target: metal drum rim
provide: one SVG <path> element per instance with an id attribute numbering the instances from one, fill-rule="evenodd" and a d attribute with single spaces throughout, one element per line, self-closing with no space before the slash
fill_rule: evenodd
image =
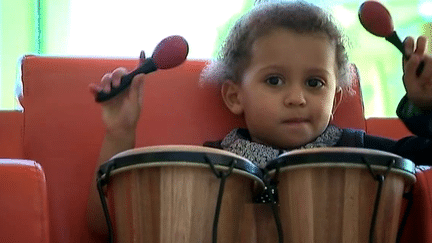
<path id="1" fill-rule="evenodd" d="M 217 169 L 229 168 L 230 164 L 233 159 L 237 159 L 237 163 L 234 166 L 234 172 L 247 173 L 261 182 L 263 179 L 263 173 L 260 168 L 247 159 L 233 153 L 219 149 L 210 148 L 201 146 L 183 145 L 165 145 L 163 146 L 151 146 L 128 150 L 120 153 L 114 156 L 108 161 L 101 165 L 99 169 L 101 175 L 106 174 L 110 169 L 110 174 L 120 169 L 124 171 L 128 167 L 134 168 L 138 167 L 173 166 L 183 166 L 187 165 L 198 166 L 208 165 L 206 157 L 212 161 Z"/>
<path id="2" fill-rule="evenodd" d="M 389 152 L 373 149 L 342 147 L 333 147 L 331 148 L 319 148 L 295 150 L 285 153 L 273 160 L 266 166 L 266 170 L 270 171 L 289 166 L 294 166 L 301 167 L 302 165 L 313 164 L 361 164 L 365 165 L 361 158 L 366 158 L 371 166 L 387 167 L 388 159 L 394 159 L 395 163 L 391 170 L 400 170 L 413 175 L 415 174 L 415 164 L 410 160 Z"/>

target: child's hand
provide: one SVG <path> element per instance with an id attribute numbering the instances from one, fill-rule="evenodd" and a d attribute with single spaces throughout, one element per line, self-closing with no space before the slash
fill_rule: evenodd
<path id="1" fill-rule="evenodd" d="M 414 105 L 423 110 L 428 111 L 432 110 L 432 56 L 425 54 L 427 42 L 427 40 L 424 36 L 420 36 L 417 40 L 416 46 L 414 39 L 411 37 L 406 38 L 404 42 L 406 55 L 410 58 L 408 60 L 404 58 L 404 83 L 408 99 L 415 104 Z M 417 70 L 419 66 L 422 61 L 424 62 L 423 72 L 418 76 L 417 74 Z"/>
<path id="2" fill-rule="evenodd" d="M 101 103 L 102 109 L 102 118 L 108 132 L 122 135 L 132 133 L 134 133 L 138 122 L 141 110 L 143 95 L 142 89 L 145 78 L 145 74 L 138 74 L 132 81 L 131 86 L 113 98 L 107 101 Z M 110 92 L 111 86 L 115 87 L 119 86 L 121 77 L 129 72 L 123 67 L 115 69 L 112 73 L 108 73 L 103 76 L 100 83 L 93 83 L 89 85 L 90 92 L 94 95 L 101 91 Z M 145 57 L 142 55 L 140 59 L 140 63 L 144 62 Z"/>

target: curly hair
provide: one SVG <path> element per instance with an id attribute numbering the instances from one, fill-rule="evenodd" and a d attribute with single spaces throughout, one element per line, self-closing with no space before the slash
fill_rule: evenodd
<path id="1" fill-rule="evenodd" d="M 238 20 L 231 29 L 221 48 L 219 56 L 205 67 L 201 75 L 201 82 L 208 82 L 220 84 L 227 80 L 231 80 L 235 82 L 241 82 L 242 73 L 248 66 L 251 60 L 251 49 L 255 40 L 267 34 L 273 30 L 282 27 L 302 34 L 306 33 L 323 33 L 328 36 L 330 41 L 335 44 L 337 68 L 337 75 L 338 81 L 337 86 L 343 89 L 350 90 L 352 85 L 348 57 L 345 46 L 346 44 L 346 38 L 333 19 L 331 15 L 319 7 L 303 1 L 296 1 L 294 2 L 271 2 L 261 3 L 257 5 L 249 12 Z"/>

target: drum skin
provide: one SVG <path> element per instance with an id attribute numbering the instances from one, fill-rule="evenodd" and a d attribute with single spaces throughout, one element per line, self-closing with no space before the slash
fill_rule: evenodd
<path id="1" fill-rule="evenodd" d="M 206 164 L 195 163 L 188 161 L 180 161 L 176 162 L 165 162 L 149 163 L 115 171 L 110 176 L 106 194 L 110 213 L 114 228 L 115 242 L 174 242 L 178 243 L 195 242 L 212 242 L 212 231 L 216 205 L 220 184 L 220 180 Z M 249 219 L 253 216 L 251 208 L 253 188 L 258 184 L 262 184 L 258 179 L 248 175 L 246 172 L 234 169 L 232 173 L 226 180 L 218 226 L 218 242 L 249 242 L 250 234 L 253 230 L 254 226 Z"/>
<path id="2" fill-rule="evenodd" d="M 312 160 L 308 163 L 280 167 L 278 179 L 279 212 L 284 235 L 284 242 L 288 243 L 311 242 L 327 242 L 362 243 L 369 242 L 369 234 L 378 185 L 365 165 L 353 163 L 337 161 L 330 156 L 327 162 L 316 163 Z M 388 243 L 396 242 L 403 193 L 415 182 L 416 177 L 396 168 L 390 171 L 384 182 L 379 205 L 373 242 Z M 257 242 L 278 242 L 276 227 L 271 227 L 265 231 L 258 231 L 258 237 Z M 386 169 L 380 166 L 372 166 L 375 173 L 384 174 Z M 357 150 L 344 151 L 344 153 L 367 153 L 371 151 Z M 270 211 L 267 207 L 267 216 L 261 216 L 261 220 L 269 218 Z M 287 153 L 286 160 L 290 160 L 298 154 L 291 156 Z M 318 153 L 324 152 L 318 149 Z M 384 153 L 384 157 L 389 155 Z"/>

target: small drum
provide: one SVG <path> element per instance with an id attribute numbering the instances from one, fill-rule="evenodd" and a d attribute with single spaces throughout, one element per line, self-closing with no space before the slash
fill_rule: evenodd
<path id="1" fill-rule="evenodd" d="M 110 231 L 110 239 L 114 238 L 116 242 L 213 242 L 242 242 L 245 235 L 250 233 L 250 224 L 247 220 L 251 213 L 246 206 L 252 203 L 253 191 L 264 186 L 262 179 L 262 171 L 248 160 L 226 151 L 198 146 L 157 146 L 128 150 L 117 155 L 100 167 L 98 185 L 102 202 Z M 103 194 L 105 184 L 107 189 Z"/>
<path id="2" fill-rule="evenodd" d="M 276 223 L 271 225 L 279 225 L 279 233 L 275 232 L 276 227 L 266 236 L 262 236 L 258 242 L 278 242 L 278 233 L 282 235 L 285 243 L 338 242 L 352 243 L 357 242 L 387 242 L 396 243 L 403 194 L 415 183 L 415 165 L 410 161 L 399 156 L 389 153 L 376 150 L 355 148 L 318 148 L 316 149 L 298 150 L 286 153 L 268 164 L 266 168 L 270 176 L 277 184 L 279 210 L 275 210 L 280 215 L 275 214 Z"/>

